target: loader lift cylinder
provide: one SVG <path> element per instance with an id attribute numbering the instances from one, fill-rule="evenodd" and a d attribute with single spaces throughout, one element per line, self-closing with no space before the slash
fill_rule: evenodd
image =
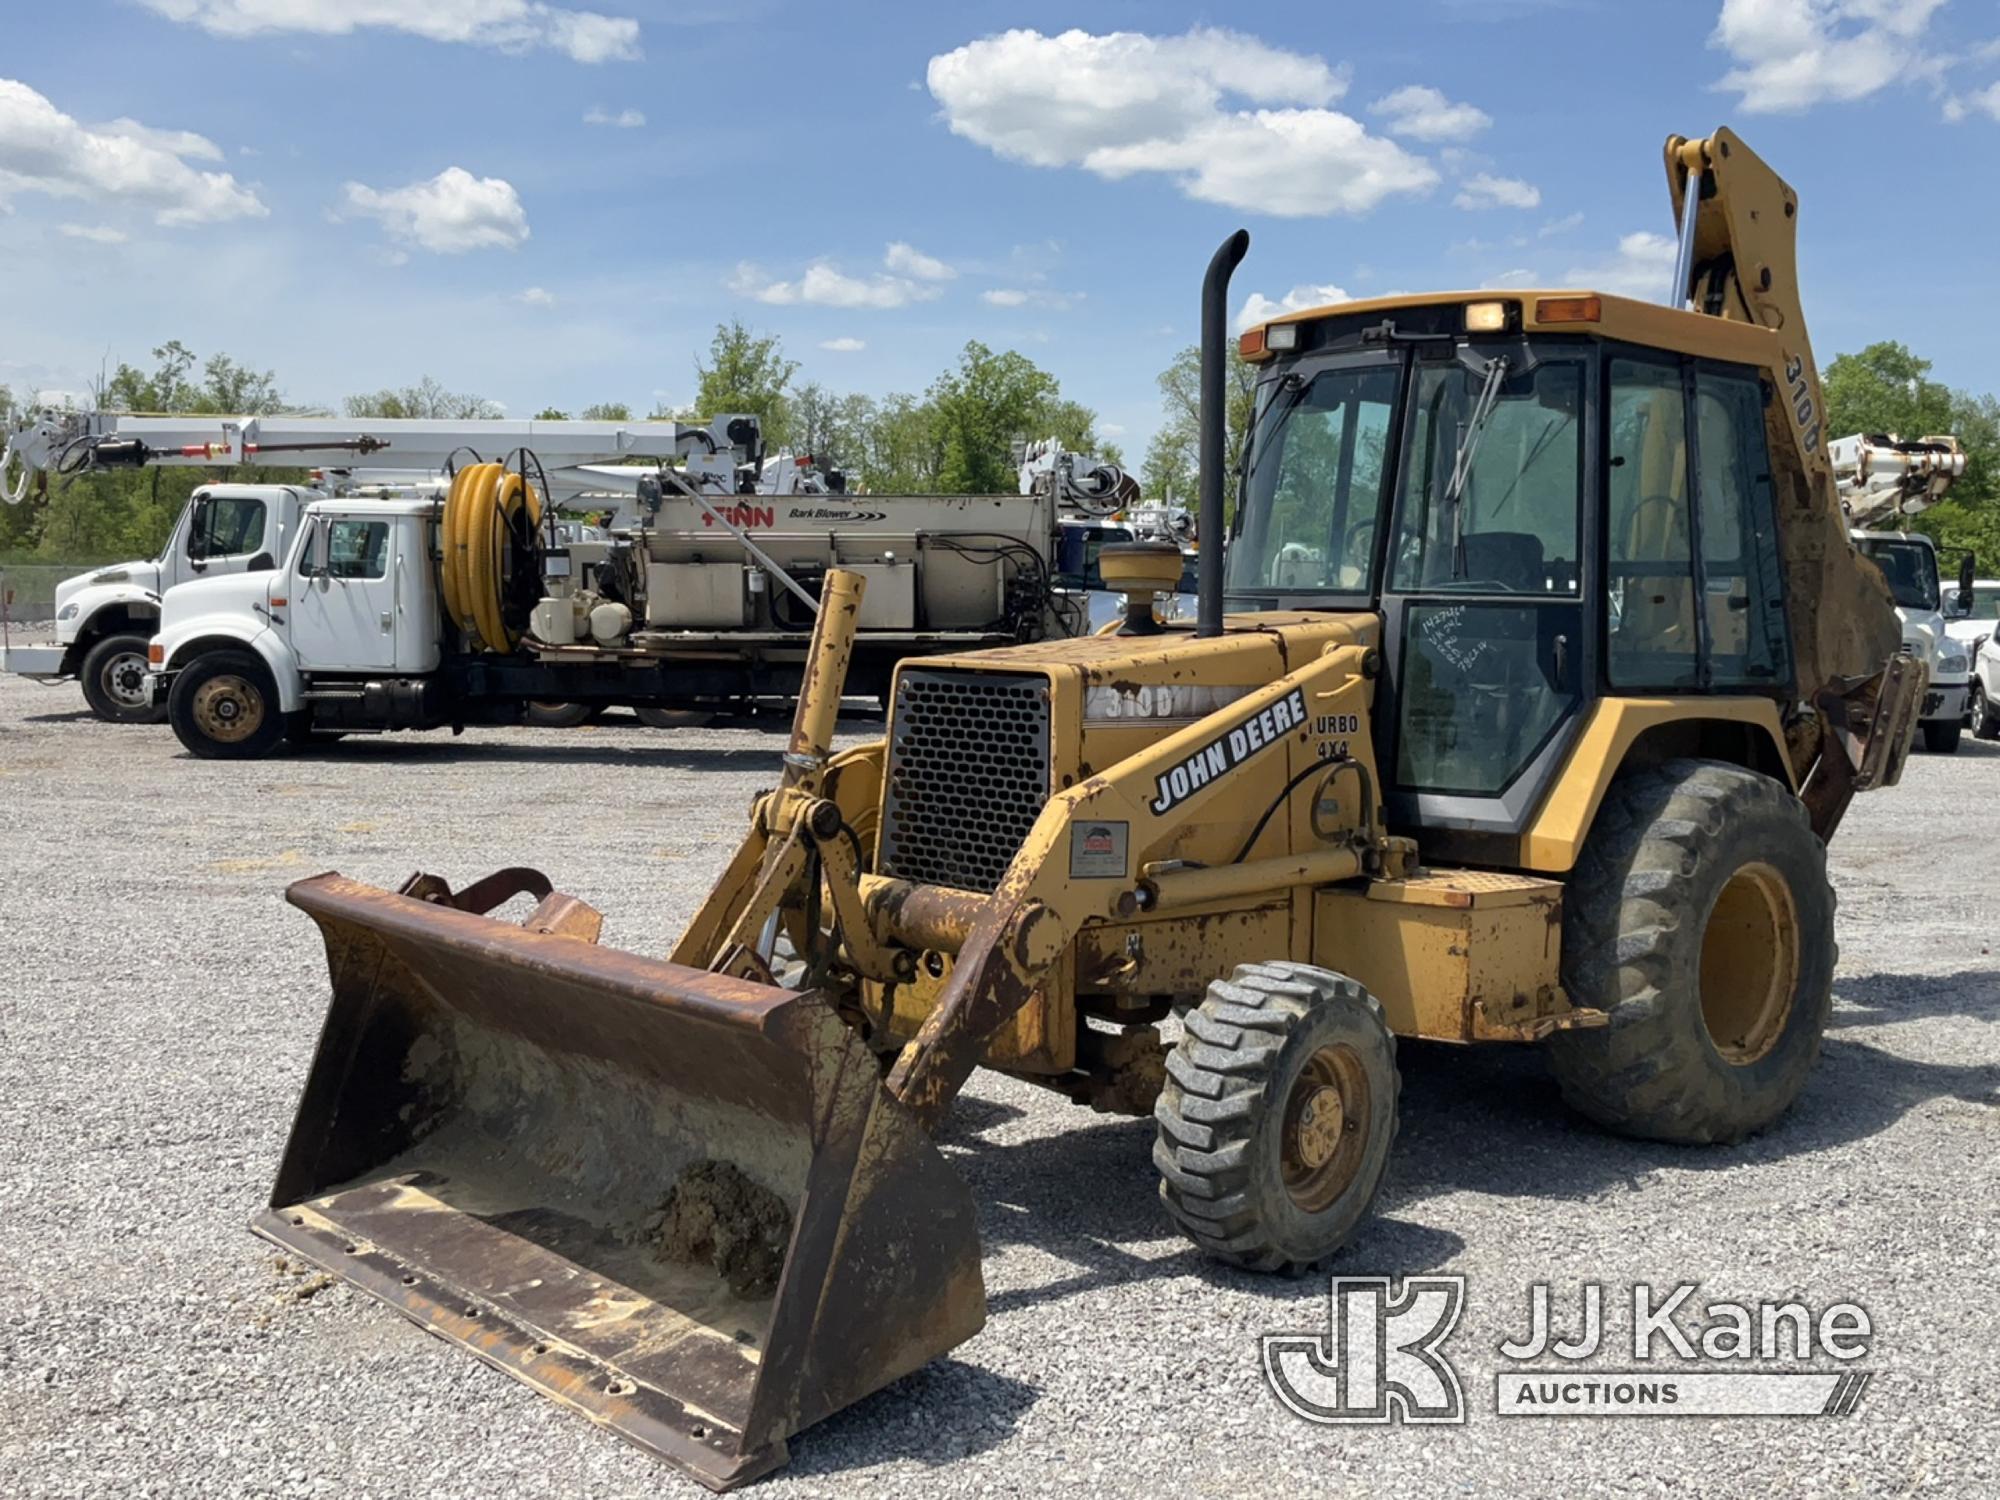
<path id="1" fill-rule="evenodd" d="M 1224 466 L 1226 457 L 1227 297 L 1231 275 L 1248 251 L 1248 231 L 1239 229 L 1219 246 L 1208 265 L 1202 287 L 1201 310 L 1198 523 L 1201 553 L 1198 587 L 1197 634 L 1206 638 L 1223 634 Z"/>

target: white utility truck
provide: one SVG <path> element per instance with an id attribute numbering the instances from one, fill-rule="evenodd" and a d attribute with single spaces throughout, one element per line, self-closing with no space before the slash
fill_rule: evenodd
<path id="1" fill-rule="evenodd" d="M 1968 612 L 1974 599 L 1970 557 L 1950 598 L 1942 589 L 1936 544 L 1927 535 L 1900 529 L 1904 522 L 1934 505 L 1965 472 L 1966 454 L 1956 436 L 1938 435 L 1906 440 L 1894 434 L 1857 434 L 1828 443 L 1828 453 L 1857 548 L 1880 568 L 1893 594 L 1908 650 L 1929 668 L 1929 686 L 1919 718 L 1926 747 L 1935 752 L 1955 752 L 1968 705 L 1972 649 L 1948 630 L 1947 616 Z"/>
<path id="2" fill-rule="evenodd" d="M 848 691 L 880 695 L 900 658 L 1075 632 L 1083 612 L 1054 592 L 1049 559 L 1057 522 L 1049 497 L 711 496 L 679 490 L 681 470 L 646 470 L 638 496 L 643 524 L 606 542 L 548 545 L 520 473 L 485 464 L 459 471 L 448 499 L 316 500 L 276 570 L 185 583 L 169 592 L 150 652 L 149 692 L 193 754 L 217 758 L 262 756 L 281 744 L 353 733 L 518 722 L 529 702 L 698 709 L 798 694 L 822 577 L 837 566 L 867 578 Z"/>
<path id="3" fill-rule="evenodd" d="M 546 486 L 559 500 L 605 488 L 591 461 L 700 455 L 708 489 L 732 493 L 737 487 L 736 467 L 750 460 L 758 432 L 753 418 L 724 419 L 707 429 L 669 422 L 324 419 L 277 415 L 148 417 L 66 410 L 27 412 L 7 435 L 0 459 L 0 498 L 18 504 L 39 474 L 62 480 L 86 472 L 147 467 L 207 468 L 251 464 L 318 465 L 309 484 L 215 483 L 194 490 L 158 556 L 91 570 L 57 585 L 53 641 L 0 646 L 0 670 L 50 682 L 76 678 L 92 711 L 103 720 L 154 722 L 165 710 L 148 702 L 145 680 L 147 642 L 160 625 L 162 595 L 183 582 L 270 570 L 291 551 L 305 507 L 322 498 L 424 493 L 427 479 L 451 464 L 531 448 L 547 467 Z"/>

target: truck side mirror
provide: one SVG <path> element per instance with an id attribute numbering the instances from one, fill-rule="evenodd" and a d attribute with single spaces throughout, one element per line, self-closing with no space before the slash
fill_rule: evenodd
<path id="1" fill-rule="evenodd" d="M 194 496 L 187 546 L 188 559 L 199 569 L 204 565 L 209 552 L 210 498 L 205 492 Z"/>

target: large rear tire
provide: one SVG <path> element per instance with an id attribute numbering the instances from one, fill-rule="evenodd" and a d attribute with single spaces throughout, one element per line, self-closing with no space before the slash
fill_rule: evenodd
<path id="1" fill-rule="evenodd" d="M 152 706 L 147 699 L 148 638 L 134 634 L 119 634 L 102 638 L 86 653 L 78 676 L 87 704 L 98 719 L 120 723 L 157 723 L 166 717 L 166 709 Z"/>
<path id="2" fill-rule="evenodd" d="M 250 652 L 216 651 L 202 655 L 177 674 L 169 698 L 169 719 L 179 741 L 196 757 L 211 759 L 248 759 L 268 756 L 283 742 L 287 728 L 275 684 L 262 661 Z"/>
<path id="3" fill-rule="evenodd" d="M 1162 1201 L 1174 1221 L 1213 1259 L 1263 1272 L 1297 1272 L 1316 1266 L 1342 1247 L 1365 1220 L 1382 1183 L 1396 1127 L 1400 1082 L 1393 1038 L 1374 999 L 1356 981 L 1327 970 L 1292 962 L 1239 965 L 1230 979 L 1213 982 L 1201 1004 L 1184 1017 L 1186 1033 L 1167 1058 L 1167 1079 L 1154 1110 L 1158 1128 L 1154 1151 Z"/>
<path id="4" fill-rule="evenodd" d="M 1565 895 L 1562 974 L 1572 1002 L 1608 1012 L 1608 1025 L 1559 1032 L 1547 1052 L 1565 1098 L 1586 1116 L 1618 1132 L 1667 1142 L 1733 1142 L 1773 1124 L 1801 1093 L 1817 1057 L 1830 1008 L 1835 898 L 1826 874 L 1826 855 L 1797 797 L 1774 779 L 1724 762 L 1678 760 L 1620 777 L 1606 795 Z"/>
<path id="5" fill-rule="evenodd" d="M 554 701 L 531 701 L 525 706 L 522 723 L 530 727 L 557 728 L 570 728 L 580 726 L 592 718 L 598 710 L 591 704 Z"/>

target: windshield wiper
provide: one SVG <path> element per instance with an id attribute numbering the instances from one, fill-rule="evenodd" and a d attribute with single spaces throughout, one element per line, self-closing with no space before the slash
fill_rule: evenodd
<path id="1" fill-rule="evenodd" d="M 1510 365 L 1506 356 L 1496 356 L 1486 363 L 1482 386 L 1473 406 L 1468 426 L 1458 446 L 1443 502 L 1451 511 L 1452 580 L 1462 579 L 1466 573 L 1462 496 L 1487 423 L 1497 404 L 1500 387 Z"/>

